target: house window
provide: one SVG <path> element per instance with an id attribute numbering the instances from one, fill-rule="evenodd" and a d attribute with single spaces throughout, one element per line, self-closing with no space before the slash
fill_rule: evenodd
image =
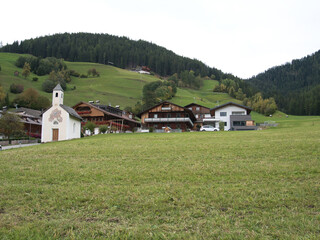
<path id="1" fill-rule="evenodd" d="M 169 112 L 167 115 L 167 118 L 171 118 L 171 114 Z"/>
<path id="2" fill-rule="evenodd" d="M 58 93 L 57 92 L 55 96 L 58 97 Z"/>
<path id="3" fill-rule="evenodd" d="M 244 121 L 234 121 L 233 124 L 233 126 L 246 126 L 246 122 Z"/>
<path id="4" fill-rule="evenodd" d="M 200 107 L 196 107 L 196 111 L 200 111 Z"/>
<path id="5" fill-rule="evenodd" d="M 227 126 L 227 122 L 224 122 L 224 126 Z"/>
<path id="6" fill-rule="evenodd" d="M 154 118 L 158 118 L 158 114 L 154 114 Z"/>
<path id="7" fill-rule="evenodd" d="M 222 117 L 227 116 L 227 113 L 225 112 L 220 112 L 220 116 Z"/>
<path id="8" fill-rule="evenodd" d="M 181 129 L 181 125 L 179 124 L 176 125 L 177 129 Z"/>
<path id="9" fill-rule="evenodd" d="M 179 113 L 177 113 L 176 117 L 179 118 L 181 117 L 181 114 Z"/>
<path id="10" fill-rule="evenodd" d="M 190 108 L 188 109 L 192 111 L 192 107 L 188 107 Z"/>
<path id="11" fill-rule="evenodd" d="M 199 118 L 199 115 L 197 113 L 195 117 L 198 118 Z"/>

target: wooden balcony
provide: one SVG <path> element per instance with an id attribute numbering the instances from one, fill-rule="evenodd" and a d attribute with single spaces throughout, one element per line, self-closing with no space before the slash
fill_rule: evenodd
<path id="1" fill-rule="evenodd" d="M 180 123 L 178 122 L 183 123 L 181 122 L 185 123 L 186 122 L 191 124 L 192 127 L 194 125 L 190 118 L 146 118 L 143 120 L 147 123 L 164 123 L 175 122 Z"/>

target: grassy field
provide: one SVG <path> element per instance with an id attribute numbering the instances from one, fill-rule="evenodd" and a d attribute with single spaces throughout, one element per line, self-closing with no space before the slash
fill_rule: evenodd
<path id="1" fill-rule="evenodd" d="M 285 117 L 278 115 L 279 127 L 260 131 L 236 132 L 203 132 L 168 134 L 116 134 L 102 135 L 69 141 L 44 144 L 32 147 L 4 151 L 0 152 L 0 239 L 130 239 L 319 239 L 320 229 L 320 117 Z M 266 120 L 257 116 L 262 121 Z"/>
<path id="2" fill-rule="evenodd" d="M 137 73 L 106 65 L 91 63 L 82 63 L 66 62 L 68 69 L 73 69 L 82 74 L 86 74 L 88 69 L 95 67 L 100 74 L 100 78 L 75 78 L 74 76 L 65 93 L 65 104 L 71 106 L 76 104 L 81 101 L 100 100 L 100 102 L 106 104 L 119 105 L 123 108 L 127 106 L 134 106 L 136 102 L 142 98 L 142 88 L 146 83 L 159 80 L 157 77 Z M 199 90 L 186 89 L 178 88 L 177 96 L 170 101 L 177 104 L 186 105 L 195 102 L 212 108 L 217 105 L 230 101 L 236 101 L 227 94 L 221 93 L 213 93 L 212 90 L 217 81 L 208 80 L 204 80 L 204 86 Z M 0 53 L 0 64 L 2 68 L 0 72 L 0 83 L 8 93 L 11 83 L 22 84 L 26 88 L 35 88 L 43 95 L 47 97 L 51 100 L 51 94 L 42 91 L 42 84 L 49 76 L 41 76 L 37 82 L 33 82 L 31 79 L 37 75 L 31 74 L 26 80 L 21 76 L 17 77 L 13 76 L 14 71 L 22 72 L 22 70 L 14 65 L 16 59 L 21 55 L 9 53 Z M 10 93 L 9 97 L 12 101 L 17 95 Z M 76 86 L 76 90 L 69 90 L 74 86 Z"/>

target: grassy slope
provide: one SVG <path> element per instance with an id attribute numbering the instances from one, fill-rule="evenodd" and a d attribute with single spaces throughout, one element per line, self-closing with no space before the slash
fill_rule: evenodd
<path id="1" fill-rule="evenodd" d="M 71 106 L 81 101 L 98 100 L 106 104 L 111 103 L 112 105 L 133 106 L 141 98 L 143 85 L 152 81 L 160 80 L 153 76 L 143 75 L 114 67 L 99 64 L 89 63 L 80 63 L 66 62 L 69 68 L 85 74 L 89 68 L 96 68 L 102 75 L 98 78 L 90 78 L 86 79 L 76 78 L 72 78 L 69 89 L 75 85 L 77 89 L 73 91 L 69 90 L 65 91 L 65 104 Z M 212 93 L 212 88 L 218 81 L 204 80 L 204 86 L 199 91 L 188 89 L 183 89 L 179 88 L 176 97 L 171 100 L 175 103 L 185 105 L 194 102 L 210 107 L 214 107 L 218 100 L 220 104 L 233 100 L 228 94 L 224 94 Z M 14 77 L 12 73 L 16 70 L 20 72 L 23 70 L 14 66 L 14 63 L 20 54 L 0 53 L 0 64 L 2 67 L 2 71 L 0 71 L 0 84 L 8 91 L 11 83 L 23 84 L 26 89 L 32 87 L 36 89 L 51 100 L 51 94 L 46 93 L 41 90 L 42 83 L 47 79 L 47 76 L 39 77 L 39 82 L 33 82 L 31 78 L 37 75 L 31 74 L 26 80 L 22 77 Z M 10 100 L 15 98 L 15 94 L 10 94 Z"/>
<path id="2" fill-rule="evenodd" d="M 44 144 L 37 146 L 0 152 L 0 238 L 33 239 L 55 238 L 80 239 L 96 238 L 177 239 L 199 238 L 206 239 L 218 238 L 227 239 L 249 238 L 254 239 L 317 239 L 320 231 L 319 205 L 320 191 L 320 147 L 320 117 L 283 118 L 279 116 L 280 127 L 262 131 L 165 134 L 110 134 L 63 142 Z"/>

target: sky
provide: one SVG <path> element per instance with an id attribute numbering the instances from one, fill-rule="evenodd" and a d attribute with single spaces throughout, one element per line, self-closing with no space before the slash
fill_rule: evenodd
<path id="1" fill-rule="evenodd" d="M 105 33 L 120 36 L 126 36 L 133 40 L 145 40 L 164 47 L 182 56 L 198 59 L 209 66 L 214 67 L 242 78 L 247 78 L 260 73 L 272 67 L 290 62 L 294 59 L 298 59 L 320 50 L 320 0 L 314 0 L 89 0 L 57 0 L 53 1 L 33 0 L 1 0 L 0 5 L 0 41 L 3 45 L 17 41 L 58 33 L 75 32 Z"/>

